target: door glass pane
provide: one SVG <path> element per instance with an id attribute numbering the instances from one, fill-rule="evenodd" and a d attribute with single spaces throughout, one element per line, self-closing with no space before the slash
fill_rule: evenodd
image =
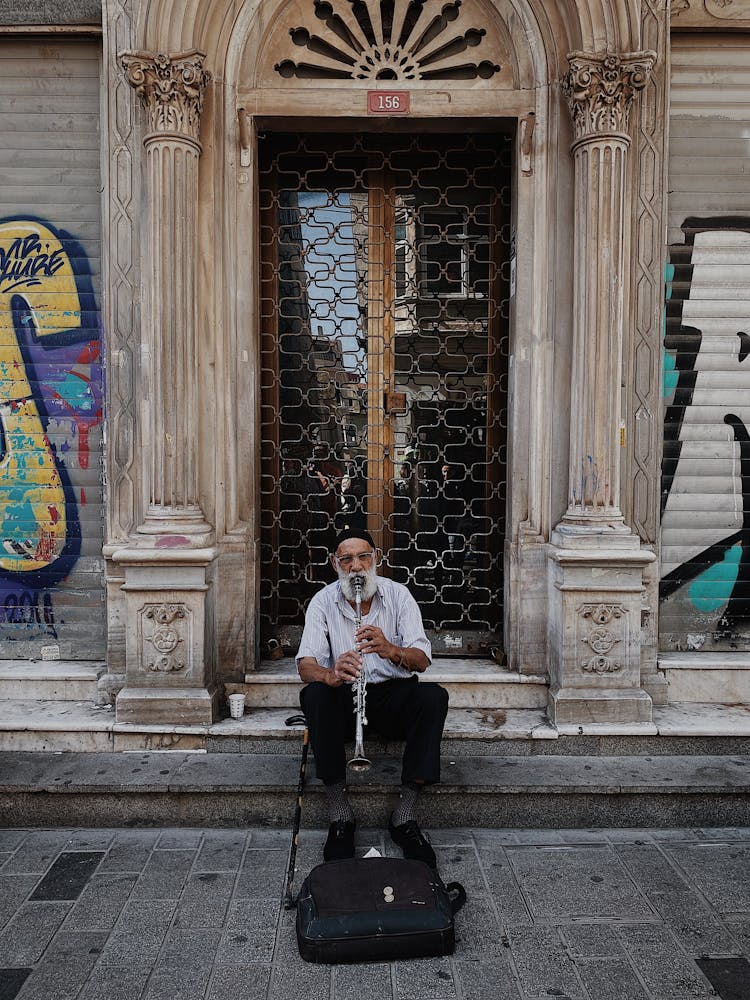
<path id="1" fill-rule="evenodd" d="M 334 536 L 343 527 L 367 527 L 383 554 L 380 572 L 405 582 L 419 602 L 437 654 L 471 655 L 499 642 L 502 619 L 502 552 L 505 480 L 508 206 L 509 142 L 498 136 L 318 136 L 276 136 L 262 144 L 260 179 L 264 257 L 261 349 L 263 362 L 261 627 L 263 642 L 278 641 L 290 652 L 296 647 L 308 599 L 333 573 L 326 559 Z"/>

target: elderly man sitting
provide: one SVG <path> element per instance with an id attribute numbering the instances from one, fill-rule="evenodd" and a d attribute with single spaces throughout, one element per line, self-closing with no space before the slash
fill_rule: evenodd
<path id="1" fill-rule="evenodd" d="M 345 742 L 354 739 L 355 723 L 351 685 L 364 669 L 367 683 L 367 719 L 376 731 L 388 740 L 405 740 L 399 802 L 388 823 L 390 835 L 407 858 L 418 859 L 436 868 L 435 853 L 416 822 L 415 809 L 421 787 L 440 780 L 440 747 L 448 703 L 448 692 L 436 683 L 420 682 L 417 676 L 431 664 L 431 646 L 425 634 L 420 610 L 406 587 L 377 574 L 375 544 L 367 531 L 345 530 L 337 537 L 331 559 L 339 579 L 314 595 L 307 610 L 303 634 L 296 660 L 299 676 L 305 684 L 299 698 L 307 721 L 318 777 L 325 786 L 328 798 L 330 826 L 323 854 L 326 861 L 354 856 L 355 817 L 346 792 Z M 355 577 L 361 578 L 361 626 L 355 629 Z"/>

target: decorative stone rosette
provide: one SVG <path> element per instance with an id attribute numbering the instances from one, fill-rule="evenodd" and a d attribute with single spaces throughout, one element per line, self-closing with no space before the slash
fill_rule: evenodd
<path id="1" fill-rule="evenodd" d="M 575 140 L 580 140 L 589 136 L 614 133 L 628 134 L 630 111 L 635 94 L 644 88 L 648 82 L 656 57 L 655 53 L 649 51 L 622 55 L 590 55 L 579 52 L 571 53 L 568 57 L 570 68 L 563 81 L 563 92 L 568 103 L 573 121 Z"/>
<path id="2" fill-rule="evenodd" d="M 183 671 L 186 667 L 186 633 L 188 626 L 188 617 L 187 608 L 180 604 L 163 604 L 159 605 L 147 605 L 142 612 L 142 661 L 147 671 L 155 673 L 170 673 Z"/>
<path id="3" fill-rule="evenodd" d="M 173 55 L 138 52 L 124 53 L 120 58 L 128 82 L 135 90 L 148 116 L 147 130 L 149 134 L 178 134 L 198 142 L 201 112 L 205 90 L 211 75 L 203 69 L 205 54 L 197 50 L 187 52 Z"/>
<path id="4" fill-rule="evenodd" d="M 581 663 L 582 670 L 587 673 L 603 674 L 619 672 L 622 668 L 622 664 L 616 657 L 611 655 L 616 646 L 623 642 L 623 637 L 616 634 L 611 626 L 616 627 L 616 623 L 626 615 L 626 609 L 621 605 L 599 604 L 586 604 L 579 609 L 580 617 L 592 626 L 586 635 L 582 636 L 581 641 L 588 646 L 593 655 L 585 657 Z"/>

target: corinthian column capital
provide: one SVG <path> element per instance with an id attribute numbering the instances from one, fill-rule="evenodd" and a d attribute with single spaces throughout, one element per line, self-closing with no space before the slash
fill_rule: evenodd
<path id="1" fill-rule="evenodd" d="M 168 55 L 163 53 L 125 52 L 119 58 L 129 83 L 135 90 L 148 116 L 147 139 L 162 134 L 172 136 L 179 135 L 198 143 L 200 120 L 205 89 L 210 79 L 210 74 L 202 68 L 205 54 L 196 49 L 187 52 Z"/>
<path id="2" fill-rule="evenodd" d="M 609 54 L 600 55 L 574 52 L 568 56 L 570 69 L 563 80 L 563 92 L 567 100 L 573 121 L 575 141 L 615 133 L 628 134 L 630 110 L 635 94 L 646 86 L 657 55 L 650 51 L 619 55 Z"/>

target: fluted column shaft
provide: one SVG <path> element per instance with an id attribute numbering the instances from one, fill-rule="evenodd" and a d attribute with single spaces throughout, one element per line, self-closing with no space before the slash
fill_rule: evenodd
<path id="1" fill-rule="evenodd" d="M 629 112 L 635 93 L 646 85 L 655 55 L 645 52 L 617 56 L 574 53 L 569 56 L 570 69 L 562 85 L 574 124 L 575 229 L 574 242 L 574 331 L 571 404 L 571 446 L 568 509 L 563 520 L 566 524 L 624 529 L 620 500 L 620 440 L 624 270 L 623 251 Z"/>
<path id="2" fill-rule="evenodd" d="M 150 425 L 150 454 L 147 459 L 149 503 L 145 524 L 138 529 L 142 532 L 160 532 L 178 527 L 181 533 L 206 529 L 199 502 L 197 410 L 198 356 L 196 303 L 198 168 L 201 147 L 198 138 L 203 97 L 209 76 L 203 69 L 203 53 L 192 51 L 175 55 L 127 52 L 121 59 L 129 81 L 140 98 L 148 118 L 144 144 L 146 152 L 149 215 L 148 222 L 149 241 L 142 274 L 145 285 L 144 346 L 149 357 L 144 358 L 144 387 Z"/>

